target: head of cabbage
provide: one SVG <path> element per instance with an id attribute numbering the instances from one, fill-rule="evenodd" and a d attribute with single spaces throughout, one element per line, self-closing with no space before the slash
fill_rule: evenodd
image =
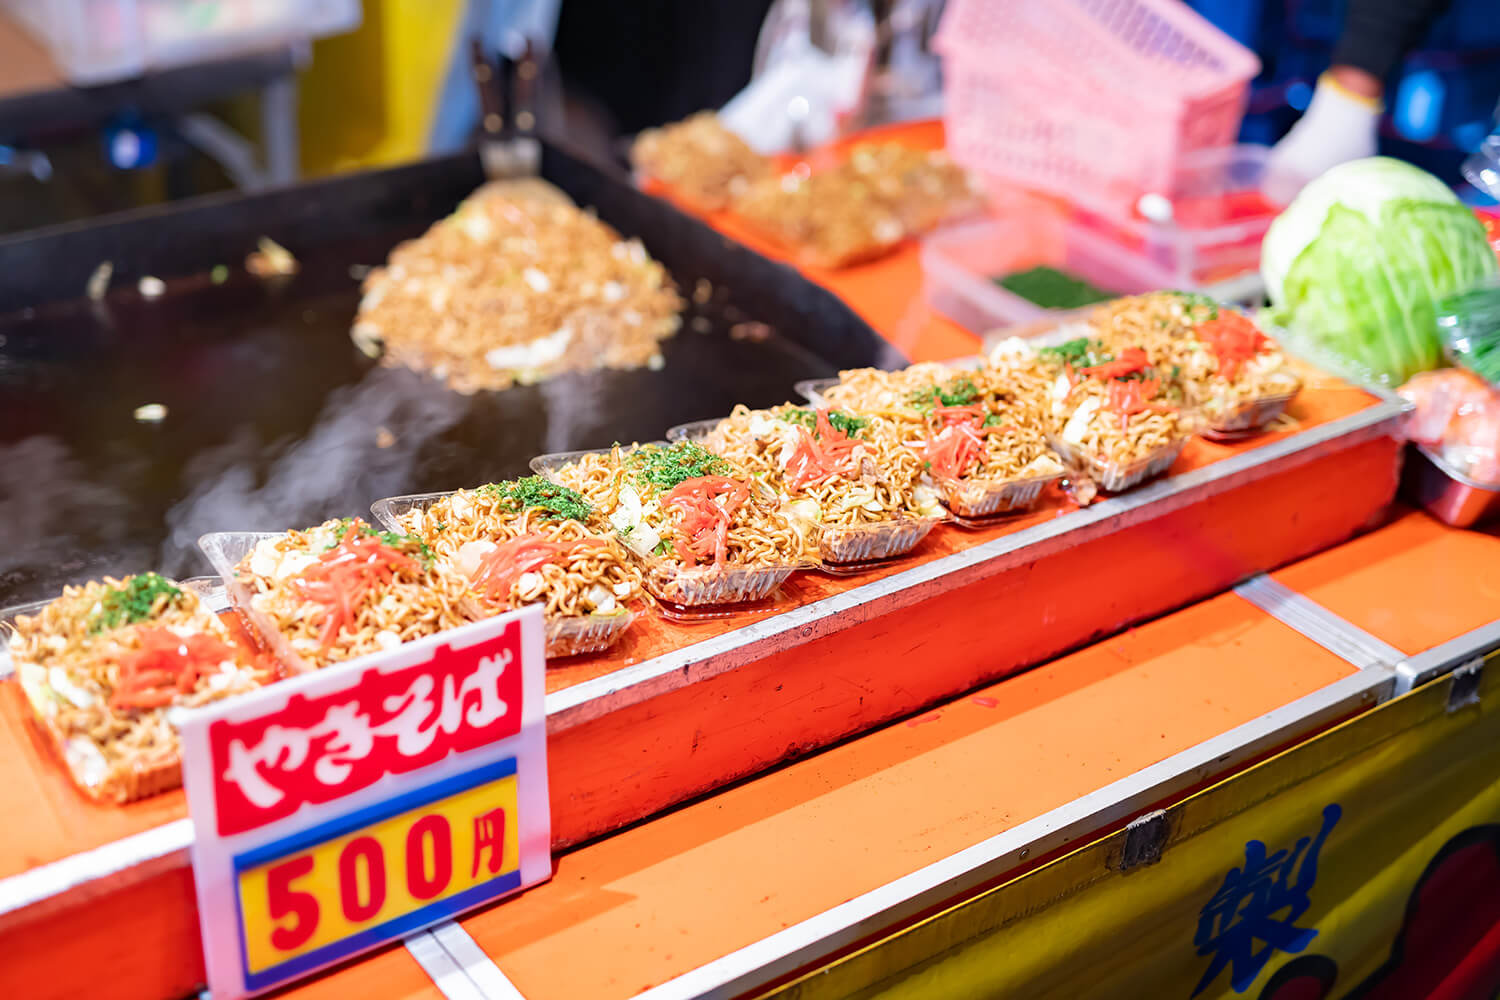
<path id="1" fill-rule="evenodd" d="M 1355 377 L 1390 384 L 1403 383 L 1410 375 L 1442 364 L 1441 343 L 1435 321 L 1434 301 L 1496 272 L 1498 263 L 1479 222 L 1446 185 L 1430 174 L 1396 159 L 1376 157 L 1339 164 L 1306 186 L 1271 226 L 1262 245 L 1261 270 L 1272 306 L 1271 318 L 1287 329 L 1291 348 Z"/>

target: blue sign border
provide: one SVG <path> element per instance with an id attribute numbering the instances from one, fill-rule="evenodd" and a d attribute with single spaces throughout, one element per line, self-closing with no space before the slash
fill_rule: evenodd
<path id="1" fill-rule="evenodd" d="M 469 908 L 518 888 L 522 879 L 518 868 L 446 898 L 255 973 L 250 972 L 242 898 L 236 887 L 236 911 L 239 921 L 240 956 L 247 990 L 260 991 L 440 921 Z M 516 758 L 509 757 L 372 805 L 234 856 L 233 869 L 236 874 L 280 857 L 293 854 L 380 821 L 517 773 Z"/>

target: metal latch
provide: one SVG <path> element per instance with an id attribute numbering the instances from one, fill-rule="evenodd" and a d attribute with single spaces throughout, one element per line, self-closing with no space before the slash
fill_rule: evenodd
<path id="1" fill-rule="evenodd" d="M 1158 810 L 1144 815 L 1127 825 L 1124 847 L 1119 866 L 1121 871 L 1127 871 L 1140 866 L 1153 864 L 1159 861 L 1168 840 L 1169 830 L 1167 815 L 1164 810 Z"/>
<path id="2" fill-rule="evenodd" d="M 1484 664 L 1484 657 L 1480 656 L 1472 659 L 1454 668 L 1450 675 L 1451 679 L 1446 711 L 1451 713 L 1471 705 L 1476 705 L 1480 702 L 1479 690 Z"/>

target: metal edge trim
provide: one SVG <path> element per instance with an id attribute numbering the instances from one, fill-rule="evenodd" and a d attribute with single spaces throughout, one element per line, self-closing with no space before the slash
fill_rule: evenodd
<path id="1" fill-rule="evenodd" d="M 449 921 L 431 928 L 429 932 L 460 967 L 464 970 L 468 977 L 488 1000 L 525 1000 L 524 995 L 503 973 L 496 964 L 457 921 Z"/>
<path id="2" fill-rule="evenodd" d="M 1265 574 L 1261 574 L 1233 588 L 1236 594 L 1305 637 L 1362 670 L 1384 667 L 1395 668 L 1407 658 L 1402 651 L 1352 624 L 1306 596 L 1289 588 Z"/>
<path id="3" fill-rule="evenodd" d="M 435 987 L 449 1000 L 488 1000 L 482 990 L 476 985 L 457 961 L 450 955 L 431 931 L 424 930 L 406 938 L 404 942 L 407 951 L 432 981 Z"/>
<path id="4" fill-rule="evenodd" d="M 1378 705 L 1390 696 L 1395 674 L 1389 667 L 1359 671 L 1096 791 L 708 963 L 640 994 L 637 1000 L 695 1000 L 699 998 L 731 998 L 747 993 L 929 908 L 940 905 L 1024 863 L 1028 857 L 1042 855 L 1205 778 L 1228 765 L 1239 763 L 1288 739 L 1299 724 L 1330 722 L 1359 704 Z"/>
<path id="5" fill-rule="evenodd" d="M 1495 621 L 1470 631 L 1413 656 L 1397 665 L 1397 694 L 1403 694 L 1428 681 L 1451 671 L 1477 656 L 1484 656 L 1500 647 L 1500 621 Z"/>
<path id="6" fill-rule="evenodd" d="M 193 840 L 191 820 L 183 818 L 0 880 L 0 931 L 13 922 L 38 916 L 46 905 L 71 889 L 122 874 L 157 862 L 165 865 L 189 849 Z M 142 878 L 153 873 L 148 869 L 138 873 Z"/>
<path id="7" fill-rule="evenodd" d="M 775 639 L 777 650 L 784 650 L 914 604 L 938 589 L 960 586 L 1043 556 L 1063 544 L 1074 543 L 1171 512 L 1193 501 L 1225 491 L 1277 460 L 1293 457 L 1310 461 L 1321 447 L 1338 438 L 1355 444 L 1379 436 L 1402 415 L 1402 406 L 1385 398 L 1364 410 L 1175 477 L 1159 481 L 1024 530 L 934 560 L 810 604 L 788 610 L 721 635 L 549 694 L 546 701 L 549 724 L 555 729 L 581 724 L 610 711 L 737 667 L 755 657 L 755 646 Z M 628 691 L 631 697 L 623 701 L 618 697 Z"/>

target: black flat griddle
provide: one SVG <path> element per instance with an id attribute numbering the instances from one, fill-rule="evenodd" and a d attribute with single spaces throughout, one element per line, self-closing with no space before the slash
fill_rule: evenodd
<path id="1" fill-rule="evenodd" d="M 534 454 L 659 438 L 671 424 L 725 414 L 735 402 L 769 406 L 792 397 L 792 382 L 853 366 L 898 364 L 901 357 L 833 295 L 587 163 L 549 146 L 542 175 L 663 261 L 690 302 L 680 334 L 664 344 L 665 369 L 567 376 L 536 386 L 464 397 L 410 371 L 381 368 L 355 348 L 347 334 L 358 302 L 359 267 L 380 264 L 396 242 L 417 235 L 484 181 L 476 155 L 464 155 L 252 196 L 228 195 L 0 241 L 0 606 L 55 595 L 65 583 L 153 569 L 181 577 L 209 572 L 195 539 L 208 530 L 275 530 L 360 513 L 381 496 L 469 486 L 524 473 Z M 262 235 L 292 249 L 302 268 L 292 279 L 256 280 L 241 265 Z M 90 274 L 105 259 L 114 262 L 113 291 L 98 304 L 83 296 Z M 167 294 L 148 301 L 135 288 L 146 274 L 167 281 Z M 161 423 L 139 423 L 132 413 L 152 402 L 168 410 Z M 209 272 L 228 264 L 229 280 L 215 285 Z"/>

